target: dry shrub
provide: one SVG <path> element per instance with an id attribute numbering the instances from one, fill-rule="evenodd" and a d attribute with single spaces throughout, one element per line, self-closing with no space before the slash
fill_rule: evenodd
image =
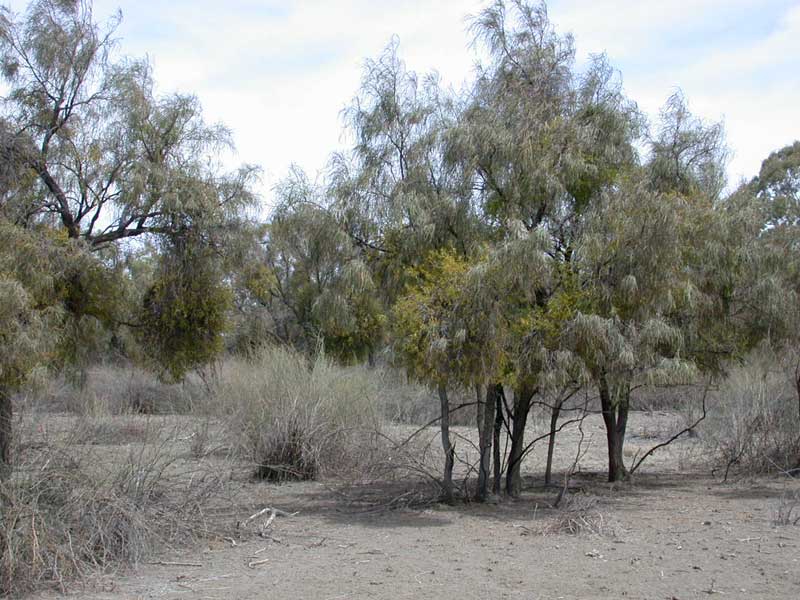
<path id="1" fill-rule="evenodd" d="M 81 415 L 99 417 L 110 415 L 141 414 L 189 414 L 207 393 L 204 383 L 197 374 L 189 374 L 183 383 L 169 384 L 161 381 L 153 374 L 137 367 L 108 364 L 94 366 L 87 371 L 84 387 L 77 387 L 62 378 L 42 377 L 33 391 L 34 397 L 27 403 L 52 411 L 63 411 Z"/>
<path id="2" fill-rule="evenodd" d="M 423 425 L 440 417 L 440 403 L 437 393 L 426 386 L 414 381 L 410 381 L 404 372 L 384 365 L 374 372 L 380 386 L 379 403 L 381 413 L 387 421 L 397 424 Z M 451 410 L 450 422 L 452 426 L 473 425 L 475 421 L 474 393 L 452 387 L 448 392 L 450 400 Z M 461 408 L 460 405 L 468 405 Z"/>
<path id="3" fill-rule="evenodd" d="M 357 465 L 375 443 L 374 433 L 379 426 L 378 407 L 379 382 L 374 372 L 365 367 L 338 367 L 322 354 L 310 361 L 302 355 L 284 348 L 269 347 L 260 350 L 247 359 L 231 359 L 222 365 L 215 387 L 214 400 L 216 408 L 224 419 L 230 445 L 254 464 L 257 477 L 271 480 L 308 479 L 342 472 Z"/>
<path id="4" fill-rule="evenodd" d="M 556 521 L 547 528 L 546 532 L 554 534 L 568 534 L 573 535 L 590 534 L 615 537 L 614 529 L 609 524 L 603 515 L 598 509 L 599 499 L 594 496 L 583 494 L 565 494 Z"/>
<path id="5" fill-rule="evenodd" d="M 732 370 L 717 392 L 710 397 L 708 415 L 701 427 L 702 436 L 712 451 L 712 456 L 717 468 L 727 476 L 732 471 L 746 475 L 787 471 L 797 468 L 800 457 L 800 429 L 798 422 L 796 393 L 790 384 L 786 375 L 779 370 L 771 370 L 775 363 L 757 354 L 746 364 Z"/>
<path id="6" fill-rule="evenodd" d="M 789 491 L 787 490 L 782 495 L 774 511 L 773 524 L 781 526 L 793 525 L 794 526 L 800 525 L 800 490 Z"/>
<path id="7" fill-rule="evenodd" d="M 86 425 L 78 422 L 69 436 L 53 439 L 40 432 L 34 436 L 27 430 L 17 452 L 18 462 L 12 477 L 0 483 L 0 595 L 30 591 L 47 583 L 56 584 L 63 590 L 66 583 L 85 578 L 96 572 L 136 563 L 168 543 L 187 543 L 206 533 L 202 507 L 222 485 L 219 469 L 199 473 L 196 466 L 191 474 L 182 471 L 171 441 L 174 437 L 150 429 L 144 442 L 113 452 L 80 442 L 87 437 Z"/>

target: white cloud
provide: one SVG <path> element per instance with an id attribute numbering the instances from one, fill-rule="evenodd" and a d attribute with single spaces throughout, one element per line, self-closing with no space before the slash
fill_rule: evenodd
<path id="1" fill-rule="evenodd" d="M 388 0 L 272 0 L 173 0 L 167 4 L 154 0 L 95 0 L 96 14 L 102 19 L 120 5 L 125 16 L 119 31 L 123 53 L 151 56 L 160 90 L 194 92 L 201 98 L 208 120 L 225 122 L 233 130 L 239 151 L 238 160 L 260 164 L 266 170 L 265 191 L 295 162 L 312 173 L 323 167 L 330 152 L 342 146 L 340 113 L 357 91 L 364 59 L 377 56 L 394 33 L 401 39 L 401 53 L 410 68 L 422 72 L 438 69 L 446 83 L 457 85 L 469 77 L 474 63 L 464 17 L 487 3 L 482 0 L 413 0 L 395 3 Z M 616 0 L 552 0 L 549 14 L 560 32 L 573 31 L 580 57 L 604 51 L 622 72 L 627 93 L 651 116 L 677 87 L 684 89 L 694 111 L 708 120 L 724 118 L 735 155 L 730 170 L 732 179 L 753 175 L 768 152 L 800 136 L 796 114 L 800 101 L 800 8 L 786 0 Z M 711 33 L 748 24 L 748 16 L 775 15 L 775 26 L 761 32 L 747 30 L 733 43 L 721 44 Z M 24 9 L 25 0 L 12 0 L 11 7 Z"/>

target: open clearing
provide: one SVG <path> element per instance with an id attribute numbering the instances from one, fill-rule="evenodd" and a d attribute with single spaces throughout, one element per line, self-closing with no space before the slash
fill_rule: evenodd
<path id="1" fill-rule="evenodd" d="M 543 487 L 540 477 L 547 445 L 541 442 L 526 462 L 526 491 L 520 499 L 485 505 L 461 504 L 450 506 L 420 502 L 422 483 L 406 480 L 352 484 L 331 481 L 272 484 L 234 477 L 228 485 L 231 499 L 211 517 L 219 526 L 220 536 L 193 547 L 168 551 L 130 572 L 100 576 L 65 591 L 72 597 L 92 599 L 111 598 L 217 599 L 260 598 L 380 599 L 457 597 L 465 600 L 491 597 L 536 599 L 579 598 L 683 599 L 702 598 L 800 598 L 800 526 L 776 524 L 776 517 L 800 496 L 800 482 L 775 478 L 721 483 L 721 478 L 691 467 L 703 447 L 698 439 L 679 441 L 652 457 L 631 483 L 612 486 L 604 481 L 604 436 L 600 419 L 593 415 L 584 424 L 589 449 L 560 509 L 551 508 L 560 489 Z M 667 438 L 677 421 L 667 413 L 634 413 L 631 420 L 629 460 L 634 455 Z M 255 526 L 237 530 L 236 523 L 267 505 L 300 514 L 276 517 L 261 536 Z M 564 430 L 556 454 L 556 473 L 573 462 L 578 430 Z M 37 594 L 38 599 L 64 597 L 61 590 Z M 457 429 L 465 436 L 472 435 L 471 428 Z M 133 423 L 145 417 L 124 417 Z"/>

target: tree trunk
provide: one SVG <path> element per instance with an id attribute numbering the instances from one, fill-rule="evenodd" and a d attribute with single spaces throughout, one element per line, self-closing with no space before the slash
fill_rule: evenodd
<path id="1" fill-rule="evenodd" d="M 442 444 L 445 455 L 445 463 L 443 475 L 443 498 L 446 503 L 452 503 L 453 499 L 453 483 L 452 476 L 454 464 L 454 455 L 455 449 L 450 438 L 450 419 L 449 400 L 446 387 L 441 384 L 438 388 L 441 410 L 441 434 Z"/>
<path id="2" fill-rule="evenodd" d="M 550 485 L 552 478 L 552 467 L 557 426 L 558 421 L 563 402 L 560 398 L 553 406 L 551 410 L 550 429 L 550 434 L 548 440 L 548 447 L 545 476 L 545 485 Z"/>
<path id="3" fill-rule="evenodd" d="M 484 502 L 487 498 L 490 475 L 491 461 L 493 410 L 495 404 L 498 384 L 491 384 L 486 387 L 485 397 L 480 393 L 481 389 L 477 386 L 477 421 L 479 441 L 479 461 L 478 484 L 475 496 L 476 501 Z"/>
<path id="4" fill-rule="evenodd" d="M 795 382 L 797 395 L 798 405 L 798 416 L 800 419 L 800 366 L 795 372 Z"/>
<path id="5" fill-rule="evenodd" d="M 502 466 L 502 460 L 500 444 L 503 421 L 503 406 L 504 392 L 501 385 L 495 400 L 495 414 L 493 434 L 493 494 L 498 495 L 501 493 Z"/>
<path id="6" fill-rule="evenodd" d="M 603 420 L 606 428 L 609 460 L 608 477 L 609 482 L 622 481 L 628 477 L 628 472 L 624 464 L 624 457 L 623 452 L 628 413 L 630 389 L 627 384 L 612 393 L 606 377 L 602 376 L 599 382 L 599 388 Z"/>
<path id="7" fill-rule="evenodd" d="M 506 491 L 509 496 L 516 497 L 520 494 L 522 485 L 521 476 L 521 466 L 525 444 L 524 443 L 524 435 L 532 399 L 537 390 L 522 384 L 514 393 L 514 411 L 511 417 L 512 422 L 511 445 L 507 470 Z"/>
<path id="8" fill-rule="evenodd" d="M 10 391 L 0 385 L 0 480 L 5 479 L 10 474 L 12 467 L 12 461 L 11 450 L 12 444 L 13 412 L 12 399 Z"/>

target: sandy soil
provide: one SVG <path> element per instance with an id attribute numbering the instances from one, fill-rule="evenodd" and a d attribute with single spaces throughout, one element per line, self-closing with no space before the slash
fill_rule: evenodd
<path id="1" fill-rule="evenodd" d="M 194 549 L 169 552 L 158 558 L 164 564 L 143 564 L 131 573 L 105 577 L 71 593 L 72 597 L 92 599 L 341 599 L 484 598 L 565 599 L 614 598 L 683 600 L 697 598 L 800 598 L 800 526 L 774 524 L 777 508 L 800 491 L 800 482 L 773 479 L 722 484 L 693 465 L 703 445 L 691 438 L 657 453 L 630 484 L 611 485 L 603 481 L 604 438 L 599 418 L 584 426 L 589 449 L 570 485 L 566 510 L 550 507 L 560 490 L 541 486 L 545 447 L 543 443 L 525 464 L 526 490 L 521 499 L 486 505 L 477 504 L 406 506 L 413 497 L 408 482 L 344 488 L 334 482 L 285 484 L 241 483 L 240 495 L 248 501 L 220 514 L 239 541 L 214 540 Z M 633 415 L 628 459 L 666 438 L 678 422 L 668 414 L 641 414 Z M 262 505 L 300 513 L 274 519 L 266 536 L 236 533 L 235 523 Z M 574 458 L 577 429 L 563 433 L 556 457 L 556 468 L 564 469 Z M 565 532 L 569 520 L 581 530 L 576 535 Z M 60 597 L 54 593 L 41 593 L 39 599 Z"/>

